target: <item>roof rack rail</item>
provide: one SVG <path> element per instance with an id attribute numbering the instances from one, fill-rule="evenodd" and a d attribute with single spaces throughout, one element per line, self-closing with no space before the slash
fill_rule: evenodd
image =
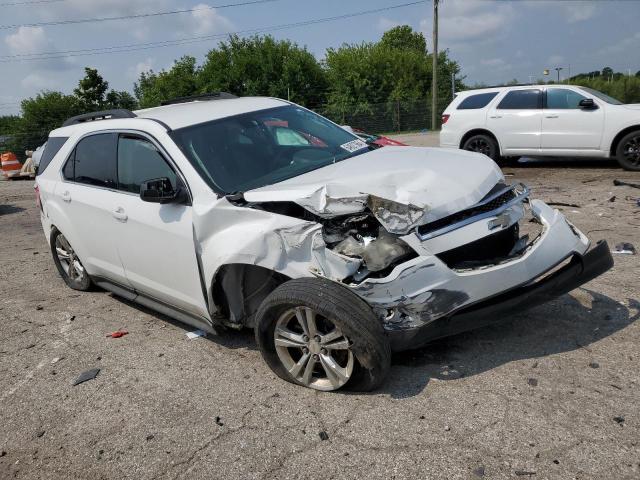
<path id="1" fill-rule="evenodd" d="M 237 96 L 226 92 L 214 92 L 210 93 L 207 93 L 190 96 L 179 97 L 161 102 L 161 106 L 184 103 L 201 100 L 207 101 L 209 100 L 232 99 L 238 98 Z"/>
<path id="2" fill-rule="evenodd" d="M 110 109 L 112 110 L 107 110 L 92 112 L 71 117 L 62 124 L 63 127 L 71 125 L 100 120 L 122 118 L 133 118 L 138 116 L 131 111 L 126 109 Z"/>
<path id="3" fill-rule="evenodd" d="M 479 86 L 475 87 L 471 87 L 464 91 L 494 88 L 522 87 L 538 87 L 545 86 L 541 84 L 519 83 L 517 84 L 511 84 L 507 85 L 505 84 L 499 85 Z"/>

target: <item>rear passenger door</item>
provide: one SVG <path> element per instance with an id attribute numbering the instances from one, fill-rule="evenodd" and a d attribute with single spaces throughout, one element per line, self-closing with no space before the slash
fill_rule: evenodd
<path id="1" fill-rule="evenodd" d="M 541 146 L 542 104 L 543 99 L 542 89 L 530 89 L 509 90 L 488 112 L 487 125 L 494 133 L 498 139 L 503 154 L 510 154 L 537 153 Z"/>
<path id="2" fill-rule="evenodd" d="M 125 286 L 129 286 L 117 250 L 115 225 L 113 213 L 117 182 L 116 165 L 117 133 L 101 133 L 87 136 L 80 140 L 63 166 L 62 172 L 63 180 L 56 187 L 54 195 L 60 211 L 55 215 L 59 223 L 58 227 L 68 239 L 90 275 L 98 280 L 102 277 Z"/>
<path id="3" fill-rule="evenodd" d="M 117 162 L 118 180 L 118 193 L 114 206 L 119 218 L 115 225 L 116 241 L 127 279 L 136 291 L 189 313 L 208 318 L 208 314 L 200 278 L 193 234 L 191 205 L 171 203 L 162 204 L 143 201 L 140 196 L 141 184 L 145 181 L 167 177 L 175 190 L 179 182 L 184 183 L 176 169 L 152 139 L 141 134 L 120 133 L 118 140 Z"/>

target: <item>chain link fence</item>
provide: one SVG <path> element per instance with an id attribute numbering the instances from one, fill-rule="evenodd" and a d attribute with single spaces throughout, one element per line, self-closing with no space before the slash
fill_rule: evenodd
<path id="1" fill-rule="evenodd" d="M 391 101 L 383 103 L 361 105 L 321 105 L 311 109 L 341 125 L 346 125 L 363 130 L 368 133 L 392 133 L 431 130 L 439 129 L 441 113 L 450 102 L 449 98 L 439 103 L 436 128 L 431 125 L 431 98 L 425 98 L 413 101 Z"/>

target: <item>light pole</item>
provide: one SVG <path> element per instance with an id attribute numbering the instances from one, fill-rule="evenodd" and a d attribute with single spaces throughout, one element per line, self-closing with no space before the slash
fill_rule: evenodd
<path id="1" fill-rule="evenodd" d="M 439 0 L 433 0 L 433 40 L 432 77 L 432 117 L 431 126 L 432 130 L 435 130 L 437 125 L 437 65 L 438 45 L 437 47 L 438 39 L 438 6 Z"/>
<path id="2" fill-rule="evenodd" d="M 554 69 L 556 70 L 557 74 L 557 82 L 559 85 L 560 81 L 560 71 L 563 70 L 563 67 L 555 67 Z"/>

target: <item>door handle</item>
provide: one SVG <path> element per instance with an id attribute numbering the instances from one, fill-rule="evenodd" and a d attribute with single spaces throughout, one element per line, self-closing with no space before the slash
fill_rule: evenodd
<path id="1" fill-rule="evenodd" d="M 500 115 L 492 115 L 494 116 L 490 116 L 490 118 L 494 119 L 498 119 L 503 117 Z"/>
<path id="2" fill-rule="evenodd" d="M 118 207 L 117 209 L 112 212 L 113 213 L 113 217 L 120 221 L 125 222 L 128 218 L 123 208 L 122 207 Z"/>
<path id="3" fill-rule="evenodd" d="M 545 118 L 554 119 L 554 118 L 558 118 L 560 116 L 556 115 L 552 114 L 553 115 L 546 115 Z"/>
<path id="4" fill-rule="evenodd" d="M 61 196 L 63 201 L 67 202 L 67 203 L 71 201 L 71 196 L 69 191 L 64 191 Z"/>

